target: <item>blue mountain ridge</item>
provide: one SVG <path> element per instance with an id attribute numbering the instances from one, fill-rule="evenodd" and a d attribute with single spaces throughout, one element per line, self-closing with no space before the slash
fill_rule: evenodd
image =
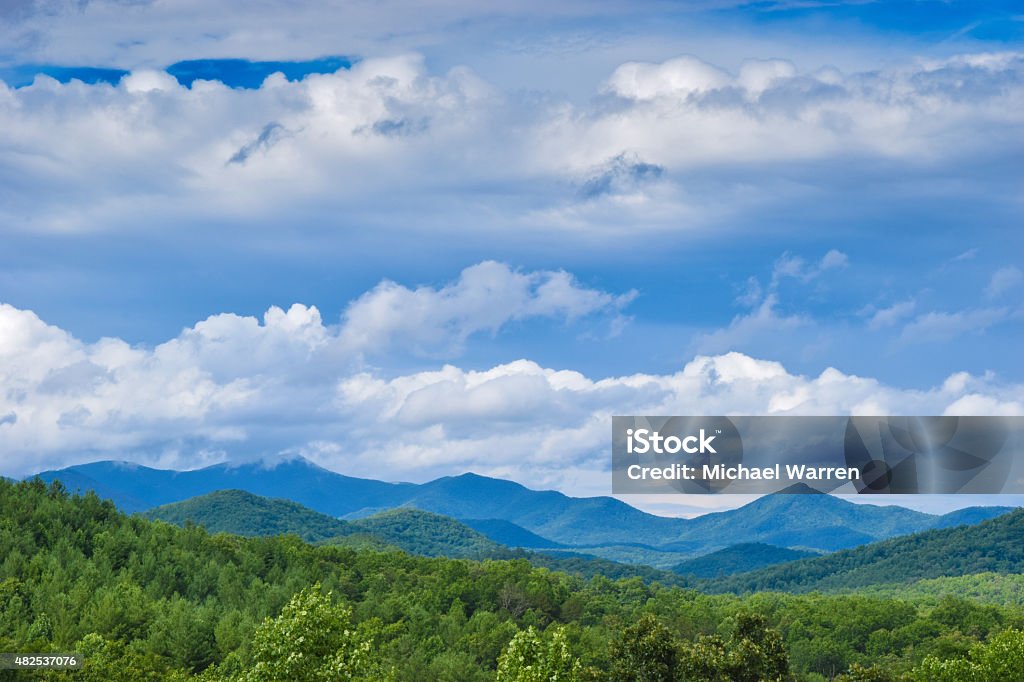
<path id="1" fill-rule="evenodd" d="M 242 490 L 259 496 L 286 499 L 335 518 L 356 518 L 387 509 L 410 507 L 468 521 L 500 521 L 514 524 L 544 541 L 567 547 L 599 547 L 603 545 L 644 545 L 689 558 L 741 543 L 757 543 L 817 551 L 833 551 L 914 532 L 978 522 L 1007 512 L 1008 507 L 974 508 L 937 516 L 894 506 L 856 504 L 825 494 L 785 494 L 764 496 L 740 508 L 689 519 L 651 515 L 611 497 L 574 498 L 555 491 L 535 491 L 515 482 L 469 473 L 441 478 L 422 484 L 384 482 L 338 474 L 300 458 L 275 463 L 225 463 L 188 471 L 161 470 L 124 462 L 101 461 L 38 474 L 44 481 L 60 480 L 70 491 L 92 490 L 127 512 L 135 512 L 221 490 Z M 490 529 L 500 535 L 514 530 L 506 526 L 503 531 Z"/>

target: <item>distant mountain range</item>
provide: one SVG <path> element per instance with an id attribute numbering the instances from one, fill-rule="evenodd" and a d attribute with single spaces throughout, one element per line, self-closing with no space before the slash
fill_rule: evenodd
<path id="1" fill-rule="evenodd" d="M 119 462 L 97 462 L 39 474 L 46 481 L 58 480 L 74 491 L 92 490 L 132 513 L 224 490 L 239 490 L 263 497 L 287 500 L 334 519 L 357 520 L 388 509 L 413 508 L 457 519 L 497 544 L 549 551 L 576 552 L 668 568 L 694 557 L 744 543 L 756 543 L 798 550 L 829 552 L 921 531 L 978 522 L 1010 511 L 1008 507 L 974 508 L 937 516 L 897 507 L 856 504 L 825 494 L 783 494 L 766 496 L 737 509 L 689 519 L 658 517 L 641 511 L 611 497 L 574 498 L 555 491 L 534 491 L 514 482 L 468 473 L 420 484 L 383 482 L 340 475 L 298 458 L 269 466 L 259 463 L 218 465 L 185 472 L 161 470 Z M 266 518 L 266 528 L 287 528 L 290 521 Z M 330 529 L 313 526 L 310 532 L 325 533 Z"/>

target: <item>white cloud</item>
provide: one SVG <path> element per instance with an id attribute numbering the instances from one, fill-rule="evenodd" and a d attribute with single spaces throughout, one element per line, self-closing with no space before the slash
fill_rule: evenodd
<path id="1" fill-rule="evenodd" d="M 497 20 L 546 17 L 615 16 L 623 10 L 615 4 L 602 8 L 577 0 L 564 0 L 556 4 L 534 0 L 480 4 L 458 0 L 445 0 L 428 4 L 406 0 L 355 2 L 348 0 L 266 0 L 240 14 L 235 4 L 218 0 L 178 0 L 171 2 L 108 0 L 77 0 L 71 3 L 18 0 L 5 0 L 0 6 L 0 17 L 11 19 L 0 24 L 0 43 L 17 47 L 34 63 L 59 63 L 110 64 L 126 68 L 164 64 L 197 57 L 228 58 L 259 56 L 268 59 L 307 59 L 312 56 L 335 53 L 340 49 L 357 54 L 408 49 L 412 46 L 439 42 L 454 26 L 484 23 Z"/>
<path id="2" fill-rule="evenodd" d="M 998 308 L 981 308 L 964 310 L 953 312 L 930 312 L 919 315 L 904 327 L 899 338 L 901 343 L 923 343 L 947 341 L 961 335 L 971 333 L 982 333 L 992 326 L 1009 318 L 1011 312 L 1007 307 Z"/>
<path id="3" fill-rule="evenodd" d="M 832 249 L 823 256 L 818 266 L 818 273 L 832 269 L 841 269 L 846 267 L 849 263 L 848 256 L 844 253 L 836 249 Z"/>
<path id="4" fill-rule="evenodd" d="M 1012 400 L 1002 401 L 991 396 L 976 394 L 968 394 L 957 399 L 946 408 L 944 415 L 1019 416 L 1024 414 L 1024 403 L 1020 400 Z"/>
<path id="5" fill-rule="evenodd" d="M 794 280 L 805 286 L 821 277 L 825 272 L 846 268 L 849 262 L 846 253 L 831 248 L 817 262 L 809 262 L 802 257 L 786 252 L 776 259 L 767 285 L 763 288 L 757 278 L 749 277 L 736 301 L 740 305 L 752 309 L 748 312 L 735 316 L 728 326 L 698 335 L 692 346 L 697 353 L 714 354 L 734 350 L 746 350 L 752 347 L 771 348 L 769 352 L 778 352 L 778 346 L 793 346 L 794 332 L 804 336 L 817 336 L 817 344 L 825 342 L 817 321 L 808 314 L 782 311 L 780 289 L 785 280 Z M 805 339 L 800 342 L 805 352 L 815 353 L 819 349 Z"/>
<path id="6" fill-rule="evenodd" d="M 776 60 L 747 60 L 742 64 L 736 81 L 743 89 L 747 93 L 748 99 L 757 97 L 778 83 L 798 76 L 795 66 L 790 61 Z"/>
<path id="7" fill-rule="evenodd" d="M 616 69 L 605 84 L 605 91 L 623 98 L 633 100 L 651 100 L 661 97 L 672 97 L 684 99 L 691 95 L 720 89 L 731 84 L 732 80 L 729 74 L 697 58 L 690 56 L 683 56 L 658 64 L 635 62 L 626 63 Z"/>
<path id="8" fill-rule="evenodd" d="M 695 343 L 696 350 L 701 353 L 720 353 L 738 347 L 744 348 L 763 339 L 812 325 L 814 320 L 806 316 L 797 314 L 788 315 L 778 312 L 779 298 L 775 292 L 767 294 L 757 307 L 749 313 L 736 316 L 727 327 L 701 335 Z"/>
<path id="9" fill-rule="evenodd" d="M 198 81 L 187 89 L 166 74 L 147 71 L 127 75 L 117 86 L 62 83 L 40 76 L 32 86 L 16 89 L 0 86 L 0 120 L 18 144 L 1 152 L 3 164 L 19 169 L 20 204 L 8 209 L 10 217 L 35 218 L 32 229 L 67 231 L 139 229 L 139 215 L 153 215 L 162 228 L 187 216 L 230 221 L 244 217 L 254 224 L 265 211 L 277 216 L 300 203 L 335 207 L 356 201 L 364 192 L 390 190 L 404 177 L 430 177 L 431 183 L 443 183 L 445 174 L 476 164 L 467 141 L 482 137 L 479 118 L 486 115 L 491 90 L 465 70 L 457 69 L 438 77 L 427 74 L 417 55 L 364 61 L 350 69 L 289 83 L 280 75 L 270 76 L 258 90 L 235 90 L 216 82 Z M 33 208 L 32 196 L 41 191 L 58 191 L 65 199 Z M 466 154 L 446 154 L 449 166 L 438 168 L 434 156 L 439 148 L 467 149 Z M 287 132 L 270 144 L 254 145 L 270 125 Z"/>
<path id="10" fill-rule="evenodd" d="M 774 265 L 770 285 L 775 290 L 783 279 L 792 278 L 804 283 L 810 282 L 829 270 L 842 269 L 848 266 L 849 262 L 847 255 L 839 250 L 831 249 L 816 264 L 808 264 L 802 257 L 793 255 L 787 252 L 777 259 Z"/>
<path id="11" fill-rule="evenodd" d="M 1007 292 L 1017 288 L 1024 284 L 1024 273 L 1017 267 L 1010 266 L 1001 268 L 994 272 L 985 291 L 986 296 L 992 298 L 996 298 Z"/>
<path id="12" fill-rule="evenodd" d="M 110 452 L 163 440 L 166 433 L 216 441 L 232 441 L 244 435 L 238 426 L 220 421 L 220 416 L 244 405 L 253 398 L 249 377 L 237 376 L 219 382 L 201 367 L 200 358 L 169 352 L 172 342 L 151 350 L 134 349 L 119 339 L 103 339 L 87 345 L 60 329 L 42 322 L 35 314 L 0 303 L 0 384 L 3 388 L 0 413 L 15 415 L 2 427 L 5 464 L 14 471 L 23 470 L 37 457 L 42 464 L 58 453 L 85 452 Z"/>
<path id="13" fill-rule="evenodd" d="M 716 356 L 698 356 L 673 375 L 642 374 L 594 380 L 575 372 L 550 370 L 524 360 L 483 371 L 470 371 L 452 367 L 385 380 L 363 374 L 339 383 L 339 409 L 357 415 L 364 472 L 380 461 L 388 468 L 406 468 L 409 453 L 415 453 L 416 466 L 436 473 L 462 467 L 546 485 L 565 486 L 566 481 L 588 477 L 588 473 L 607 469 L 607 430 L 611 414 L 951 414 L 1021 413 L 1022 386 L 1000 386 L 992 379 L 960 374 L 955 380 L 929 390 L 904 390 L 829 368 L 815 378 L 791 374 L 779 363 L 759 360 L 737 352 Z M 323 463 L 338 466 L 341 461 L 325 459 Z M 597 487 L 589 492 L 607 492 Z"/>
<path id="14" fill-rule="evenodd" d="M 736 301 L 739 305 L 746 307 L 753 307 L 758 305 L 762 299 L 763 291 L 759 281 L 756 277 L 750 276 L 744 284 L 739 295 L 737 296 Z"/>
<path id="15" fill-rule="evenodd" d="M 608 147 L 633 150 L 649 162 L 675 169 L 700 167 L 729 159 L 733 163 L 831 158 L 854 152 L 885 158 L 938 158 L 946 155 L 936 144 L 958 128 L 975 144 L 991 146 L 998 141 L 980 126 L 984 120 L 999 127 L 1018 116 L 996 108 L 988 87 L 1000 83 L 998 98 L 1007 97 L 1019 103 L 1024 93 L 1009 83 L 1021 63 L 1017 55 L 1000 55 L 987 60 L 954 59 L 870 74 L 797 73 L 790 66 L 747 67 L 735 77 L 689 56 L 656 64 L 632 63 L 619 68 L 608 81 L 607 90 L 622 99 L 620 106 L 584 119 L 566 119 L 558 129 L 563 150 L 573 158 L 587 158 L 591 164 L 611 155 Z"/>
<path id="16" fill-rule="evenodd" d="M 892 326 L 912 315 L 917 302 L 912 299 L 896 303 L 888 307 L 876 310 L 872 315 L 868 322 L 869 329 L 876 330 Z"/>
<path id="17" fill-rule="evenodd" d="M 980 249 L 975 247 L 976 248 L 971 248 L 962 252 L 948 261 L 950 263 L 958 263 L 973 260 L 978 256 Z"/>
<path id="18" fill-rule="evenodd" d="M 397 343 L 411 344 L 420 352 L 450 355 L 458 351 L 469 336 L 481 332 L 495 333 L 508 323 L 534 317 L 571 320 L 600 312 L 616 313 L 634 297 L 634 292 L 618 296 L 582 287 L 566 272 L 518 272 L 501 263 L 489 261 L 464 269 L 457 281 L 440 288 L 420 287 L 413 289 L 386 280 L 348 306 L 339 339 L 346 348 L 364 352 L 382 352 Z"/>

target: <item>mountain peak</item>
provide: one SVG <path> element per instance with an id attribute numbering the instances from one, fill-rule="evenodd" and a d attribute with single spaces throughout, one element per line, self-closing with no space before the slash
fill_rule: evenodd
<path id="1" fill-rule="evenodd" d="M 464 472 L 464 473 L 451 476 L 447 477 L 448 478 L 459 480 L 473 481 L 478 480 L 490 480 L 490 477 L 485 476 L 474 472 Z"/>
<path id="2" fill-rule="evenodd" d="M 504 490 L 531 490 L 517 482 L 505 479 L 491 477 L 473 472 L 467 472 L 461 474 L 439 478 L 424 484 L 424 487 L 440 486 L 444 487 L 446 483 L 450 485 L 453 484 L 458 487 L 471 487 L 475 489 Z"/>
<path id="3" fill-rule="evenodd" d="M 267 471 L 272 471 L 281 468 L 293 468 L 299 470 L 306 469 L 327 472 L 331 471 L 300 455 L 285 457 L 263 457 L 251 459 L 223 461 L 206 467 L 200 470 L 219 469 L 223 470 L 242 469 L 259 469 Z"/>
<path id="4" fill-rule="evenodd" d="M 813 488 L 807 484 L 802 482 L 797 482 L 775 493 L 776 495 L 787 494 L 815 494 L 820 495 L 825 493 L 819 490 Z"/>

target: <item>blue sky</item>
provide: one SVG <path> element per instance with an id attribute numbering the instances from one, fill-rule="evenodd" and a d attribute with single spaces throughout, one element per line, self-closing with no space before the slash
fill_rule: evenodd
<path id="1" fill-rule="evenodd" d="M 182 468 L 230 458 L 300 454 L 344 473 L 414 481 L 470 469 L 585 495 L 607 491 L 606 416 L 651 410 L 751 413 L 1020 413 L 1024 408 L 1024 368 L 1018 347 L 1024 330 L 1024 114 L 1024 13 L 1015 2 L 830 2 L 548 3 L 262 2 L 241 16 L 227 2 L 125 3 L 110 0 L 55 7 L 36 1 L 4 4 L 0 43 L 0 302 L 3 456 L 8 475 L 111 456 Z M 267 419 L 293 410 L 289 423 L 270 428 Z"/>

